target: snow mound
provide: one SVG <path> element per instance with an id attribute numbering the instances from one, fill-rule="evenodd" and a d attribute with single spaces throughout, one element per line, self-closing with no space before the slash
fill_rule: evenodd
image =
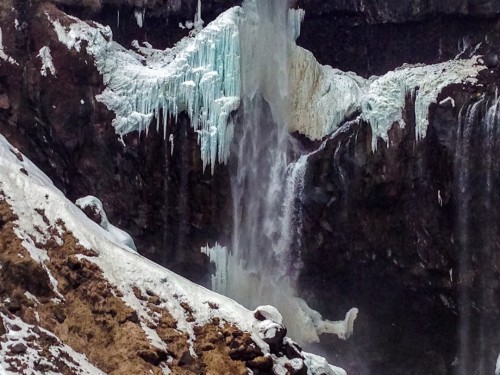
<path id="1" fill-rule="evenodd" d="M 97 224 L 110 233 L 110 235 L 114 237 L 116 241 L 122 244 L 126 247 L 134 251 L 137 251 L 135 244 L 132 237 L 126 232 L 109 223 L 101 201 L 97 198 L 93 196 L 85 196 L 87 197 L 80 198 L 76 200 L 75 204 L 82 209 L 82 211 L 90 210 L 91 214 L 98 220 Z"/>

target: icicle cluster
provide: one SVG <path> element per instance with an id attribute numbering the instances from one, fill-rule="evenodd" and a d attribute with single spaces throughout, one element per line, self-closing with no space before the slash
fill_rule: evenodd
<path id="1" fill-rule="evenodd" d="M 174 48 L 164 51 L 156 50 L 146 56 L 128 50 L 113 42 L 110 29 L 99 25 L 95 28 L 77 20 L 68 27 L 64 27 L 57 21 L 52 22 L 60 41 L 70 48 L 74 48 L 79 51 L 82 39 L 87 41 L 87 52 L 94 56 L 98 70 L 102 74 L 106 89 L 96 98 L 117 114 L 113 124 L 118 134 L 122 136 L 130 132 L 147 130 L 152 120 L 156 118 L 157 130 L 162 124 L 165 138 L 168 118 L 172 116 L 176 118 L 180 112 L 187 111 L 193 127 L 198 132 L 204 169 L 209 163 L 214 168 L 216 161 L 226 162 L 229 155 L 229 145 L 233 135 L 233 125 L 230 120 L 230 114 L 239 107 L 240 97 L 239 37 L 238 24 L 240 8 L 236 7 L 227 11 L 193 37 L 183 39 Z"/>

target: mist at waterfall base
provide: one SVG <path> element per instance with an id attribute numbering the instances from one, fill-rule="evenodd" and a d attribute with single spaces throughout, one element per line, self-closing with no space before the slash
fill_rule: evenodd
<path id="1" fill-rule="evenodd" d="M 344 339 L 351 335 L 357 310 L 350 310 L 345 319 L 335 322 L 323 320 L 319 313 L 309 308 L 305 301 L 295 296 L 294 284 L 300 268 L 300 255 L 292 250 L 300 239 L 301 219 L 296 210 L 296 202 L 301 199 L 307 160 L 289 133 L 286 105 L 288 91 L 289 53 L 288 49 L 293 37 L 297 32 L 289 27 L 289 0 L 284 0 L 270 1 L 246 1 L 243 5 L 244 16 L 240 25 L 241 45 L 241 107 L 236 123 L 235 138 L 232 148 L 234 165 L 231 183 L 233 210 L 233 225 L 232 238 L 229 248 L 218 246 L 202 249 L 218 267 L 211 283 L 214 290 L 230 297 L 250 308 L 268 304 L 277 307 L 282 314 L 290 336 L 300 343 L 317 342 L 321 333 L 333 333 Z"/>

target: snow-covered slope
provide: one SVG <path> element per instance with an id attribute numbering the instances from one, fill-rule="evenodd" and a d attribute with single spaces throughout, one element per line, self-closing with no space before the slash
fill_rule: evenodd
<path id="1" fill-rule="evenodd" d="M 181 369 L 197 373 L 201 367 L 208 370 L 223 366 L 218 373 L 244 373 L 249 368 L 265 368 L 277 374 L 285 374 L 288 368 L 308 368 L 307 374 L 345 374 L 343 370 L 329 366 L 323 359 L 304 353 L 289 339 L 284 337 L 286 331 L 277 317 L 280 313 L 267 314 L 269 307 L 250 312 L 233 301 L 192 283 L 127 249 L 117 238 L 91 220 L 76 206 L 65 197 L 40 170 L 0 136 L 0 200 L 1 228 L 0 235 L 0 345 L 6 356 L 0 357 L 0 368 L 12 373 L 24 368 L 25 373 L 36 373 L 37 367 L 47 363 L 56 369 L 51 373 L 148 373 L 182 373 Z M 63 367 L 58 358 L 63 351 L 67 363 Z M 14 343 L 23 343 L 24 348 Z"/>

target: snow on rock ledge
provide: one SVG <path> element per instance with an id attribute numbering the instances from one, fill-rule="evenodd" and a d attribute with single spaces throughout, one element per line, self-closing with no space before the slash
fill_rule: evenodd
<path id="1" fill-rule="evenodd" d="M 367 80 L 350 72 L 346 73 L 332 67 L 319 64 L 310 51 L 294 45 L 291 49 L 290 56 L 290 96 L 288 101 L 289 115 L 289 130 L 298 132 L 314 140 L 320 139 L 336 130 L 342 122 L 360 108 L 361 100 L 367 87 Z"/>
<path id="2" fill-rule="evenodd" d="M 388 143 L 388 131 L 394 123 L 404 128 L 403 112 L 406 102 L 406 95 L 413 93 L 415 97 L 415 123 L 417 141 L 425 137 L 429 121 L 429 108 L 432 103 L 436 103 L 439 94 L 446 86 L 468 82 L 475 82 L 476 75 L 486 67 L 477 62 L 477 57 L 463 60 L 453 60 L 433 65 L 405 65 L 374 80 L 370 85 L 365 96 L 363 97 L 361 106 L 362 112 L 361 117 L 372 126 L 372 149 L 376 149 L 378 136 Z"/>

